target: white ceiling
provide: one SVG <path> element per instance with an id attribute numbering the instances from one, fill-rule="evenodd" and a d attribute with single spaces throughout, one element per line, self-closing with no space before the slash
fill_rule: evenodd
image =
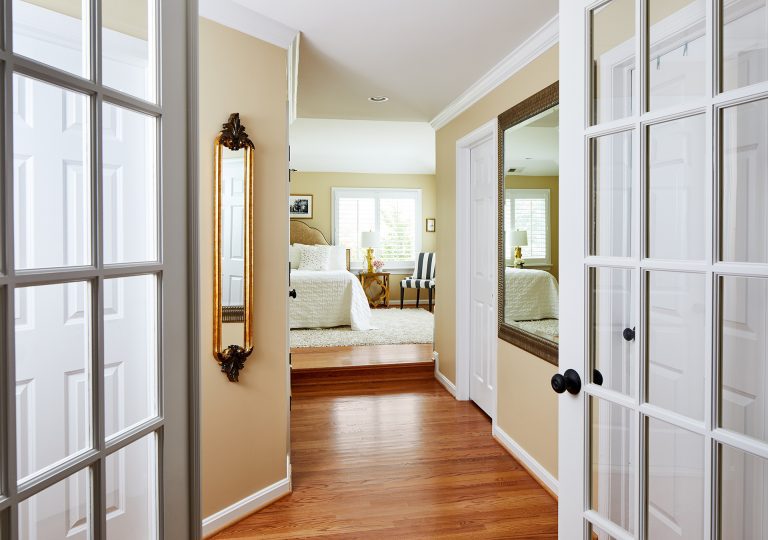
<path id="1" fill-rule="evenodd" d="M 525 122 L 512 127 L 504 133 L 504 169 L 506 173 L 518 176 L 559 176 L 559 141 L 558 137 L 559 113 L 559 107 L 555 107 Z M 514 173 L 509 173 L 510 168 L 516 169 Z"/>
<path id="2" fill-rule="evenodd" d="M 291 167 L 300 171 L 317 172 L 344 172 L 398 174 L 433 174 L 435 170 L 435 132 L 427 122 L 399 122 L 311 119 L 299 118 L 291 126 Z"/>
<path id="3" fill-rule="evenodd" d="M 558 0 L 362 0 L 232 0 L 241 7 L 245 7 L 272 22 L 272 29 L 293 29 L 302 33 L 299 67 L 298 117 L 428 122 L 540 28 L 558 14 Z M 222 1 L 202 0 L 201 7 L 211 4 L 203 13 L 221 10 Z M 375 95 L 385 95 L 391 99 L 383 104 L 370 103 L 367 98 Z"/>

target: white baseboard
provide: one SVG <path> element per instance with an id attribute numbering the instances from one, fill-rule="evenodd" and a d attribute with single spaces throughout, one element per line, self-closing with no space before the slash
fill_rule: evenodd
<path id="1" fill-rule="evenodd" d="M 291 480 L 289 476 L 263 489 L 204 519 L 202 523 L 203 533 L 203 537 L 206 538 L 220 531 L 277 500 L 291 492 Z"/>
<path id="2" fill-rule="evenodd" d="M 446 390 L 455 398 L 457 393 L 456 390 L 456 386 L 446 377 L 439 370 L 439 365 L 437 360 L 435 363 L 435 377 L 438 382 L 445 387 Z"/>
<path id="3" fill-rule="evenodd" d="M 498 425 L 494 424 L 492 430 L 493 437 L 514 457 L 553 495 L 557 498 L 559 486 L 558 480 L 544 467 L 505 432 Z"/>

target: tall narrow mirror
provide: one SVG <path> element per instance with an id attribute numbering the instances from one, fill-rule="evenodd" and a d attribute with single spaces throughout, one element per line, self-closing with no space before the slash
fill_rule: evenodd
<path id="1" fill-rule="evenodd" d="M 214 278 L 214 356 L 231 382 L 236 382 L 246 359 L 252 351 L 251 337 L 252 333 L 250 280 L 252 263 L 252 246 L 251 241 L 252 211 L 251 198 L 253 178 L 253 145 L 239 119 L 239 115 L 235 112 L 229 119 L 215 140 L 215 189 Z"/>
<path id="2" fill-rule="evenodd" d="M 558 240 L 559 186 L 558 129 L 559 123 L 558 88 L 556 83 L 499 116 L 500 155 L 499 160 L 499 192 L 500 208 L 499 239 L 499 337 L 552 363 L 557 364 L 559 335 Z"/>

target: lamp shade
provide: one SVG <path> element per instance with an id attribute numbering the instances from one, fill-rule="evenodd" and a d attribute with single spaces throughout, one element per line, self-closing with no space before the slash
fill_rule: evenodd
<path id="1" fill-rule="evenodd" d="M 362 232 L 360 236 L 360 241 L 361 247 L 366 248 L 376 248 L 380 247 L 380 236 L 378 232 L 368 231 L 370 232 Z"/>
<path id="2" fill-rule="evenodd" d="M 510 232 L 510 241 L 511 245 L 516 246 L 528 246 L 528 238 L 527 231 L 523 230 L 515 230 Z"/>

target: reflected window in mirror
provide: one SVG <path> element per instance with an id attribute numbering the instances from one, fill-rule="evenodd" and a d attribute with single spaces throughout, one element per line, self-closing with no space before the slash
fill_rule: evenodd
<path id="1" fill-rule="evenodd" d="M 500 212 L 499 287 L 500 291 L 499 334 L 501 338 L 552 363 L 557 363 L 559 335 L 558 240 L 559 190 L 559 113 L 557 88 L 555 84 L 516 106 L 500 116 L 500 164 L 499 178 Z"/>

